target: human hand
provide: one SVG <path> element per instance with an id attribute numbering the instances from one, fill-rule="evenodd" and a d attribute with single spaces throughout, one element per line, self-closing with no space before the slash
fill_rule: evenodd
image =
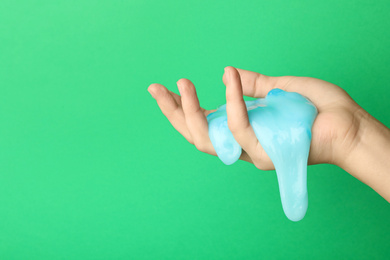
<path id="1" fill-rule="evenodd" d="M 258 168 L 264 170 L 275 169 L 272 162 L 259 143 L 249 122 L 243 95 L 257 98 L 265 97 L 270 90 L 278 88 L 291 92 L 297 92 L 310 99 L 316 106 L 319 112 L 312 128 L 312 140 L 308 164 L 329 163 L 337 164 L 354 147 L 358 135 L 360 118 L 364 115 L 364 110 L 354 102 L 350 96 L 342 89 L 335 85 L 319 79 L 304 77 L 285 76 L 279 77 L 272 77 L 249 71 L 228 66 L 223 76 L 223 81 L 226 86 L 226 106 L 228 118 L 228 125 L 234 137 L 243 149 L 240 159 L 253 163 Z M 208 127 L 206 116 L 216 110 L 206 110 L 200 107 L 195 88 L 191 81 L 187 79 L 180 79 L 177 83 L 181 96 L 170 91 L 160 84 L 151 84 L 148 89 L 157 102 L 161 110 L 175 128 L 179 132 L 200 151 L 211 154 L 216 155 L 208 135 Z"/>
<path id="2" fill-rule="evenodd" d="M 226 108 L 228 120 L 228 126 L 234 137 L 243 149 L 240 159 L 254 164 L 258 169 L 265 170 L 274 169 L 274 165 L 259 143 L 249 122 L 243 95 L 258 98 L 264 98 L 271 89 L 278 88 L 291 92 L 296 92 L 310 99 L 318 109 L 318 114 L 312 128 L 312 138 L 309 156 L 308 164 L 328 163 L 337 165 L 375 190 L 383 197 L 390 202 L 390 138 L 390 130 L 363 109 L 341 88 L 331 83 L 315 78 L 290 76 L 272 77 L 249 71 L 228 66 L 223 75 L 223 81 L 226 86 Z M 216 110 L 206 110 L 200 107 L 195 88 L 191 81 L 187 79 L 180 79 L 177 83 L 181 96 L 170 91 L 160 84 L 151 84 L 148 90 L 156 100 L 161 110 L 174 127 L 178 131 L 192 144 L 200 151 L 214 155 L 216 154 L 208 135 L 208 125 L 206 116 Z"/>

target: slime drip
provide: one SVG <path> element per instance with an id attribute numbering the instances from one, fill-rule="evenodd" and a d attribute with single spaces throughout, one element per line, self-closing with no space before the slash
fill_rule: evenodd
<path id="1" fill-rule="evenodd" d="M 311 129 L 317 113 L 317 109 L 308 99 L 297 93 L 284 91 L 280 89 L 274 89 L 269 92 L 265 98 L 260 98 L 253 101 L 245 101 L 248 113 L 249 121 L 261 145 L 274 164 L 277 176 L 283 209 L 287 217 L 293 221 L 298 221 L 302 219 L 306 212 L 308 204 L 307 185 L 307 164 L 311 139 Z M 226 104 L 219 107 L 215 112 L 211 113 L 206 117 L 209 124 L 209 136 L 219 158 L 224 164 L 229 165 L 237 161 L 241 154 L 242 150 L 230 131 L 227 124 Z"/>

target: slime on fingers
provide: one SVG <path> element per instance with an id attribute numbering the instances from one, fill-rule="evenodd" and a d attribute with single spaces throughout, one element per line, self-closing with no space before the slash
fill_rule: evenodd
<path id="1" fill-rule="evenodd" d="M 307 184 L 307 167 L 311 138 L 311 129 L 314 121 L 317 115 L 317 109 L 308 99 L 297 93 L 293 92 L 287 92 L 277 88 L 270 91 L 265 98 L 260 98 L 253 101 L 245 101 L 249 120 L 257 138 L 263 148 L 274 164 L 279 185 L 280 195 L 284 212 L 289 220 L 298 221 L 304 217 L 307 210 L 308 203 Z M 228 127 L 227 121 L 226 104 L 219 107 L 215 112 L 211 113 L 206 117 L 209 125 L 209 136 L 213 146 L 218 156 L 223 163 L 227 165 L 232 164 L 238 160 L 241 154 L 242 150 L 240 146 L 234 138 Z"/>

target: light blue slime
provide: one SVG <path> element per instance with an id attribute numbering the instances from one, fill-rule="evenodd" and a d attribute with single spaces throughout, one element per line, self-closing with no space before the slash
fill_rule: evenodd
<path id="1" fill-rule="evenodd" d="M 248 112 L 249 121 L 261 145 L 274 164 L 278 180 L 280 193 L 283 209 L 287 217 L 293 221 L 299 221 L 304 217 L 307 210 L 308 203 L 307 186 L 307 164 L 311 139 L 311 129 L 317 114 L 317 109 L 308 99 L 297 93 L 284 91 L 280 89 L 272 89 L 265 98 L 245 102 Z M 215 112 L 211 113 L 206 117 L 209 125 L 209 136 L 218 156 L 227 166 L 239 160 L 242 150 L 240 146 L 236 141 L 228 127 L 227 123 L 226 104 L 219 107 Z"/>

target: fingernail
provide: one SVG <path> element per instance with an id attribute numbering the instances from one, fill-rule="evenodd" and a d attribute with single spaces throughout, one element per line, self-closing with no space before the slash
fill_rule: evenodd
<path id="1" fill-rule="evenodd" d="M 178 87 L 179 92 L 181 93 L 182 91 L 182 86 L 179 82 L 178 80 L 176 83 Z"/>
<path id="2" fill-rule="evenodd" d="M 227 81 L 228 81 L 230 77 L 229 73 L 230 74 L 228 69 L 225 68 L 224 70 L 225 74 L 225 77 Z"/>
<path id="3" fill-rule="evenodd" d="M 153 98 L 155 98 L 153 91 L 152 92 L 149 88 L 148 91 L 150 93 Z"/>

